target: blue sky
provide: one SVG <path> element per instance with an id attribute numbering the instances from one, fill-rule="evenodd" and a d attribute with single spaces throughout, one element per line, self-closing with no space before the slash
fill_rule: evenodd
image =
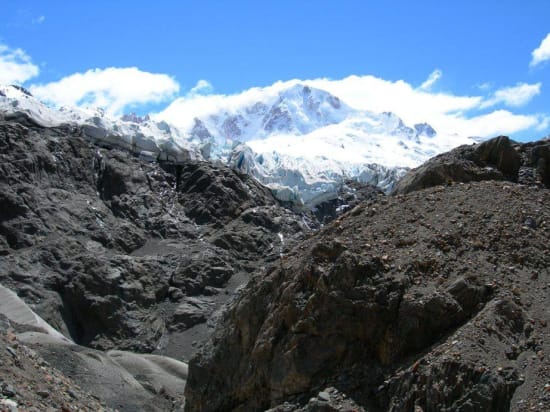
<path id="1" fill-rule="evenodd" d="M 371 76 L 391 85 L 401 80 L 415 90 L 428 94 L 479 99 L 473 104 L 451 105 L 448 114 L 466 120 L 479 119 L 466 126 L 480 133 L 512 132 L 514 138 L 531 139 L 550 134 L 550 39 L 547 54 L 543 46 L 535 62 L 532 54 L 550 32 L 550 5 L 547 0 L 453 1 L 273 1 L 100 1 L 88 2 L 4 0 L 0 23 L 0 59 L 15 61 L 23 68 L 21 74 L 4 68 L 4 77 L 34 89 L 41 98 L 60 104 L 65 103 L 112 105 L 113 112 L 133 110 L 140 112 L 161 110 L 177 97 L 190 99 L 196 93 L 223 95 L 234 94 L 255 86 L 265 86 L 292 79 L 343 79 L 349 76 Z M 122 79 L 133 80 L 133 91 L 116 90 Z M 481 126 L 481 122 L 503 121 L 502 129 Z M 365 99 L 378 99 L 372 88 L 365 91 Z M 94 83 L 113 90 L 96 92 Z M 208 85 L 189 93 L 203 79 Z M 145 83 L 156 84 L 156 91 L 148 90 Z M 71 82 L 58 83 L 72 75 Z M 405 98 L 396 91 L 395 99 Z M 425 83 L 432 73 L 432 82 Z M 406 118 L 408 113 L 396 113 Z M 115 70 L 137 68 L 133 71 Z M 398 109 L 408 111 L 402 104 Z"/>

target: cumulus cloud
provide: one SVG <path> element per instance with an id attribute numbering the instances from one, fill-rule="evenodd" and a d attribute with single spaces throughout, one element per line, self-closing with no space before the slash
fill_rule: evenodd
<path id="1" fill-rule="evenodd" d="M 520 131 L 536 127 L 542 122 L 543 116 L 536 114 L 526 115 L 513 113 L 506 110 L 499 110 L 488 113 L 481 113 L 485 108 L 486 96 L 457 95 L 450 93 L 435 93 L 424 90 L 415 89 L 407 82 L 400 80 L 394 82 L 371 76 L 351 76 L 337 81 L 325 79 L 315 80 L 311 84 L 325 89 L 340 97 L 354 107 L 375 112 L 391 111 L 402 117 L 405 122 L 409 124 L 428 122 L 438 131 L 447 134 L 457 133 L 468 136 L 485 137 L 490 137 L 501 134 L 513 134 Z M 500 93 L 500 98 L 508 97 L 507 103 L 520 103 L 522 100 L 518 91 L 514 99 L 510 93 Z M 520 87 L 524 102 L 535 91 L 536 87 Z M 540 84 L 535 86 L 540 90 Z"/>
<path id="2" fill-rule="evenodd" d="M 533 67 L 545 61 L 550 60 L 550 33 L 549 32 L 545 38 L 542 41 L 538 48 L 532 51 L 532 59 L 529 66 Z"/>
<path id="3" fill-rule="evenodd" d="M 280 81 L 268 87 L 254 87 L 237 94 L 230 95 L 216 94 L 209 94 L 213 89 L 211 85 L 207 81 L 201 80 L 184 96 L 178 97 L 166 108 L 162 112 L 155 115 L 156 118 L 163 119 L 185 129 L 192 127 L 195 118 L 201 118 L 220 111 L 226 111 L 256 103 L 256 102 L 277 97 L 279 92 L 295 84 L 300 83 L 300 80 Z"/>
<path id="4" fill-rule="evenodd" d="M 442 77 L 442 73 L 440 69 L 435 69 L 429 76 L 421 85 L 420 88 L 422 90 L 430 90 L 433 85 Z"/>
<path id="5" fill-rule="evenodd" d="M 296 84 L 304 84 L 324 90 L 338 97 L 348 105 L 359 110 L 367 110 L 378 113 L 387 111 L 396 113 L 409 125 L 428 121 L 438 132 L 450 135 L 457 133 L 464 136 L 490 137 L 501 134 L 512 134 L 532 128 L 541 129 L 547 121 L 544 116 L 537 114 L 519 114 L 506 110 L 495 110 L 488 113 L 483 113 L 497 102 L 487 105 L 488 101 L 498 98 L 498 102 L 514 107 L 525 103 L 540 91 L 540 84 L 532 85 L 521 84 L 500 90 L 488 96 L 478 95 L 455 95 L 451 93 L 435 93 L 421 88 L 416 88 L 403 80 L 391 81 L 369 75 L 361 76 L 354 75 L 339 80 L 325 79 L 278 81 L 273 85 L 263 88 L 252 88 L 240 93 L 231 95 L 213 94 L 206 95 L 198 94 L 194 91 L 175 100 L 163 112 L 156 114 L 157 118 L 166 120 L 184 128 L 192 127 L 195 117 L 202 118 L 220 111 L 229 111 L 269 99 L 276 99 L 281 91 Z M 436 82 L 438 74 L 428 76 Z"/>
<path id="6" fill-rule="evenodd" d="M 32 59 L 21 48 L 13 49 L 4 44 L 0 44 L 0 84 L 20 84 L 38 75 L 39 73 L 39 67 L 32 63 Z"/>
<path id="7" fill-rule="evenodd" d="M 110 67 L 103 69 L 92 69 L 82 73 L 76 73 L 63 78 L 61 80 L 43 85 L 33 85 L 29 87 L 33 94 L 41 99 L 58 106 L 68 105 L 98 107 L 104 108 L 108 112 L 114 115 L 119 115 L 126 109 L 136 105 L 162 102 L 174 97 L 179 91 L 179 84 L 171 77 L 167 75 L 142 71 L 135 67 L 123 68 Z"/>
<path id="8" fill-rule="evenodd" d="M 481 106 L 483 108 L 490 107 L 501 103 L 511 107 L 519 107 L 528 103 L 534 97 L 540 93 L 542 83 L 531 84 L 523 83 L 519 83 L 515 86 L 503 88 L 496 90 L 492 97 L 483 102 Z"/>

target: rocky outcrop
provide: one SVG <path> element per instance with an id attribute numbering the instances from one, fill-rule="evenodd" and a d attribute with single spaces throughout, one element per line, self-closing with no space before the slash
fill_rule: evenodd
<path id="1" fill-rule="evenodd" d="M 243 410 L 352 410 L 342 403 L 346 398 L 368 411 L 453 410 L 492 411 L 550 408 L 550 397 L 545 386 L 548 376 L 546 327 L 550 257 L 549 249 L 550 195 L 549 190 L 500 182 L 481 182 L 440 187 L 362 203 L 293 250 L 279 262 L 256 275 L 223 316 L 211 339 L 190 362 L 186 398 L 186 411 Z"/>
<path id="2" fill-rule="evenodd" d="M 110 407 L 128 410 L 176 410 L 182 405 L 181 392 L 186 384 L 186 410 L 274 410 L 455 411 L 545 410 L 549 408 L 547 316 L 550 257 L 548 170 L 548 141 L 519 145 L 502 137 L 474 147 L 464 147 L 437 158 L 408 176 L 399 191 L 412 193 L 388 197 L 367 186 L 350 183 L 341 196 L 318 203 L 317 216 L 276 200 L 271 191 L 239 170 L 248 159 L 235 156 L 233 169 L 191 159 L 157 163 L 123 150 L 94 146 L 83 128 L 68 126 L 46 128 L 24 116 L 0 120 L 0 283 L 17 292 L 0 300 L 0 313 L 9 311 L 4 307 L 20 297 L 27 306 L 8 319 L 0 317 L 0 341 L 11 348 L 1 357 L 1 407 L 15 399 L 23 406 L 62 407 L 69 398 L 83 400 L 77 405 L 86 411 L 106 409 L 70 381 L 97 395 Z M 45 369 L 57 385 L 37 385 Z M 16 370 L 22 364 L 33 375 L 23 376 Z M 43 386 L 60 392 L 48 397 Z M 29 393 L 30 382 L 41 392 Z M 326 226 L 315 235 L 320 220 Z M 211 336 L 196 356 L 199 344 Z M 185 362 L 191 358 L 188 376 Z"/>
<path id="3" fill-rule="evenodd" d="M 521 162 L 519 154 L 515 151 L 510 140 L 504 135 L 477 145 L 461 146 L 451 151 L 437 156 L 407 174 L 399 181 L 392 193 L 405 193 L 437 185 L 450 184 L 454 182 L 463 182 L 489 180 L 502 180 L 506 179 L 517 180 L 517 175 Z"/>
<path id="4" fill-rule="evenodd" d="M 248 278 L 250 273 L 272 260 L 315 227 L 315 217 L 283 208 L 269 190 L 250 177 L 227 168 L 192 160 L 177 164 L 145 162 L 125 151 L 97 147 L 82 138 L 82 130 L 72 126 L 45 128 L 30 122 L 0 121 L 0 282 L 15 291 L 46 321 L 79 344 L 99 349 L 118 349 L 166 354 L 188 359 L 209 330 L 208 322 L 214 314 Z"/>
<path id="5" fill-rule="evenodd" d="M 321 201 L 314 206 L 312 210 L 318 220 L 322 224 L 326 224 L 352 209 L 365 200 L 372 200 L 384 195 L 383 191 L 374 185 L 364 184 L 354 181 L 346 181 L 341 188 L 325 200 Z"/>
<path id="6" fill-rule="evenodd" d="M 417 168 L 412 170 L 401 179 L 394 188 L 393 193 L 407 193 L 433 186 L 451 184 L 457 182 L 464 182 L 488 180 L 507 180 L 524 184 L 541 184 L 550 188 L 550 143 L 548 139 L 530 143 L 521 144 L 513 142 L 506 136 L 500 136 L 477 145 L 463 146 L 435 157 Z"/>

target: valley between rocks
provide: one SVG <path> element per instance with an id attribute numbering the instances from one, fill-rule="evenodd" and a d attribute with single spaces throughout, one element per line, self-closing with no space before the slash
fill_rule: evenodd
<path id="1" fill-rule="evenodd" d="M 3 354 L 0 388 L 3 400 L 16 402 L 22 410 L 266 410 L 465 411 L 544 410 L 550 408 L 549 322 L 550 291 L 550 142 L 517 145 L 503 137 L 475 146 L 465 146 L 431 160 L 405 177 L 389 197 L 372 188 L 349 183 L 344 194 L 318 206 L 314 213 L 276 200 L 269 190 L 252 178 L 225 167 L 191 160 L 175 165 L 144 162 L 126 152 L 89 143 L 81 128 L 66 126 L 44 128 L 24 117 L 0 122 L 0 285 L 15 291 L 19 298 L 6 292 L 0 332 Z M 46 323 L 65 335 L 67 342 L 44 327 Z M 39 395 L 46 390 L 56 395 Z"/>

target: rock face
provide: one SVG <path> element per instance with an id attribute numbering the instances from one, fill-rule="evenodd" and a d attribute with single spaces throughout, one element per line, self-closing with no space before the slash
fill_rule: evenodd
<path id="1" fill-rule="evenodd" d="M 249 274 L 269 261 L 278 258 L 279 254 L 315 227 L 313 215 L 296 213 L 282 207 L 269 190 L 252 178 L 223 167 L 216 167 L 209 163 L 190 160 L 178 165 L 148 163 L 123 151 L 99 148 L 81 138 L 82 131 L 73 126 L 44 128 L 27 120 L 23 122 L 0 121 L 0 283 L 14 290 L 49 323 L 79 344 L 99 349 L 118 349 L 166 354 L 187 360 L 194 351 L 193 341 L 200 341 L 208 332 L 207 322 L 217 310 L 247 278 Z"/>
<path id="2" fill-rule="evenodd" d="M 501 136 L 476 145 L 459 147 L 451 151 L 435 157 L 418 168 L 412 170 L 400 180 L 394 189 L 393 193 L 405 193 L 437 185 L 449 184 L 455 182 L 465 182 L 487 180 L 508 180 L 521 183 L 530 184 L 540 183 L 550 188 L 550 174 L 549 170 L 550 154 L 550 141 L 546 140 L 525 144 L 512 143 L 507 136 Z"/>
<path id="3" fill-rule="evenodd" d="M 487 411 L 549 409 L 550 397 L 545 385 L 550 377 L 547 356 L 550 346 L 546 330 L 550 257 L 550 192 L 545 189 L 491 181 L 438 187 L 398 196 L 365 201 L 295 248 L 277 264 L 256 275 L 223 317 L 210 340 L 190 363 L 186 395 L 186 411 L 243 410 L 337 410 L 327 388 L 332 387 L 367 411 Z M 507 145 L 506 139 L 495 146 Z M 518 161 L 509 171 L 517 170 Z"/>

